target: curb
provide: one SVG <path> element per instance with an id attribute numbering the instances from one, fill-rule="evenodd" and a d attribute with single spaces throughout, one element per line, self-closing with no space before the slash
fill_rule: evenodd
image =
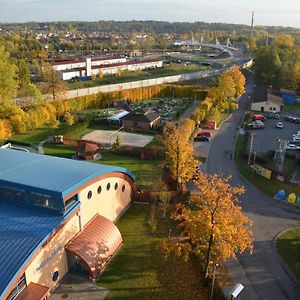
<path id="1" fill-rule="evenodd" d="M 300 228 L 300 227 L 293 227 L 295 228 L 290 228 L 279 233 L 272 239 L 272 245 L 273 251 L 279 261 L 280 265 L 284 268 L 289 277 L 290 277 L 297 287 L 299 290 L 300 288 L 300 283 L 298 279 L 294 273 L 286 263 L 279 253 L 277 249 L 276 244 L 278 237 L 286 232 L 291 230 L 294 229 Z"/>

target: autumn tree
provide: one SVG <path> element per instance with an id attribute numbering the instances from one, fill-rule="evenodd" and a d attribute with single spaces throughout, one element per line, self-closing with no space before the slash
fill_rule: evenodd
<path id="1" fill-rule="evenodd" d="M 73 125 L 75 123 L 75 119 L 74 115 L 69 112 L 66 112 L 64 115 L 64 119 L 65 123 L 69 126 Z"/>
<path id="2" fill-rule="evenodd" d="M 54 101 L 58 100 L 63 98 L 67 90 L 67 87 L 64 81 L 60 78 L 58 74 L 53 68 L 50 64 L 46 63 L 43 67 L 43 78 L 44 86 L 43 84 L 44 92 L 47 93 L 51 94 Z"/>
<path id="3" fill-rule="evenodd" d="M 185 130 L 181 126 L 177 126 L 172 123 L 165 127 L 164 132 L 165 163 L 165 166 L 168 167 L 177 184 L 177 190 L 182 189 L 182 185 L 190 180 L 196 168 L 198 161 L 194 159 L 193 152 L 193 147 L 189 140 L 189 136 L 187 135 Z"/>
<path id="4" fill-rule="evenodd" d="M 245 91 L 245 85 L 246 81 L 245 77 L 237 65 L 234 65 L 231 69 L 224 73 L 226 74 L 226 75 L 231 77 L 233 80 L 234 84 L 234 88 L 235 92 L 234 97 L 237 98 L 241 96 Z"/>
<path id="5" fill-rule="evenodd" d="M 182 257 L 187 261 L 191 255 L 196 255 L 200 260 L 202 264 L 205 277 L 209 276 L 210 266 L 215 264 L 224 262 L 229 258 L 236 258 L 236 253 L 242 253 L 248 250 L 252 251 L 253 247 L 253 241 L 251 227 L 251 221 L 242 213 L 241 208 L 238 204 L 239 201 L 237 196 L 244 193 L 244 187 L 232 187 L 229 182 L 230 178 L 223 178 L 218 175 L 209 175 L 199 172 L 194 181 L 196 189 L 190 197 L 187 203 L 179 203 L 171 217 L 178 222 L 178 226 L 180 230 L 180 236 L 175 238 L 170 238 L 162 243 L 166 257 L 172 254 Z"/>

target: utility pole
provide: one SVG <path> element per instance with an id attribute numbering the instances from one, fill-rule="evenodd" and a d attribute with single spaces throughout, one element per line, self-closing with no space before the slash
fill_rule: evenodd
<path id="1" fill-rule="evenodd" d="M 253 146 L 254 135 L 255 134 L 251 133 L 250 142 L 250 146 L 248 158 L 248 166 L 250 166 L 251 161 L 251 157 Z"/>
<path id="2" fill-rule="evenodd" d="M 251 43 L 253 40 L 253 33 L 254 19 L 254 12 L 252 12 L 251 27 Z"/>

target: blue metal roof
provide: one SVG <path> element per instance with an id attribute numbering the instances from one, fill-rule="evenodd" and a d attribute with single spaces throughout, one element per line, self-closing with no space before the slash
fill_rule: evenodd
<path id="1" fill-rule="evenodd" d="M 24 208 L 5 203 L 0 202 L 0 299 L 2 299 L 4 293 L 27 262 L 47 239 L 50 235 L 63 221 L 65 217 L 45 213 L 37 210 Z"/>
<path id="2" fill-rule="evenodd" d="M 126 169 L 118 167 L 73 160 L 69 159 L 30 153 L 7 149 L 0 149 L 0 160 L 1 164 L 0 175 L 0 183 L 9 183 L 14 185 L 31 187 L 49 192 L 56 193 L 63 197 L 87 182 L 99 176 L 113 172 L 119 172 L 127 174 L 135 181 L 135 177 L 131 172 Z"/>

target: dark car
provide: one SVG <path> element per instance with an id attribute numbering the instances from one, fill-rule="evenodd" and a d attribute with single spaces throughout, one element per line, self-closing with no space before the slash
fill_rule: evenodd
<path id="1" fill-rule="evenodd" d="M 210 138 L 212 135 L 212 133 L 208 131 L 203 131 L 199 133 L 198 132 L 197 136 L 205 136 Z"/>
<path id="2" fill-rule="evenodd" d="M 194 139 L 194 141 L 201 142 L 209 142 L 210 138 L 209 140 L 209 137 L 205 136 L 196 136 Z"/>

